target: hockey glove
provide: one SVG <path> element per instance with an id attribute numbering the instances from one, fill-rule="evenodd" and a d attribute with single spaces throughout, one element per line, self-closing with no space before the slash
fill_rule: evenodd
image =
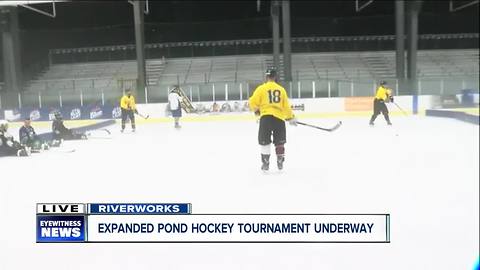
<path id="1" fill-rule="evenodd" d="M 9 147 L 14 147 L 14 141 L 10 140 L 6 140 L 6 145 Z"/>
<path id="2" fill-rule="evenodd" d="M 292 117 L 294 118 L 287 119 L 287 120 L 291 126 L 297 126 L 297 121 L 296 117 Z"/>
<path id="3" fill-rule="evenodd" d="M 393 96 L 390 96 L 390 102 L 392 102 L 393 104 L 394 100 Z"/>

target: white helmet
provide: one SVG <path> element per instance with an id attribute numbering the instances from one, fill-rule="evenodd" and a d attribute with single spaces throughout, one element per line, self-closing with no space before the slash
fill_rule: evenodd
<path id="1" fill-rule="evenodd" d="M 6 132 L 8 129 L 8 121 L 4 120 L 0 120 L 0 132 Z"/>

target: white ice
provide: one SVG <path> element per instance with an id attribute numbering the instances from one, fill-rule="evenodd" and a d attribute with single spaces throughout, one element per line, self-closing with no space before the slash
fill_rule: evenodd
<path id="1" fill-rule="evenodd" d="M 477 126 L 454 120 L 422 117 L 393 117 L 394 126 L 388 127 L 380 115 L 372 129 L 364 118 L 326 119 L 302 119 L 309 123 L 328 126 L 341 119 L 344 125 L 332 134 L 301 126 L 288 128 L 285 169 L 279 174 L 275 167 L 266 175 L 260 171 L 260 156 L 256 138 L 258 125 L 253 121 L 184 122 L 182 130 L 175 130 L 172 123 L 147 123 L 139 125 L 137 134 L 119 134 L 119 126 L 112 126 L 113 139 L 94 139 L 87 141 L 66 142 L 65 148 L 76 148 L 74 153 L 47 152 L 26 158 L 0 158 L 0 270 L 23 269 L 49 270 L 82 269 L 230 269 L 472 269 L 479 253 L 479 130 Z M 35 204 L 41 202 L 191 202 L 195 213 L 391 213 L 391 243 L 387 244 L 35 244 Z"/>

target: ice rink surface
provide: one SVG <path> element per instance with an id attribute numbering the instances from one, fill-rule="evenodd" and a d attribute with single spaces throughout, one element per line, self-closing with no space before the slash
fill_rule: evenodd
<path id="1" fill-rule="evenodd" d="M 335 132 L 329 133 L 302 126 L 287 128 L 286 160 L 284 172 L 277 172 L 273 161 L 270 174 L 260 172 L 260 156 L 257 141 L 257 124 L 253 121 L 184 122 L 182 130 L 175 130 L 172 123 L 147 123 L 139 126 L 137 133 L 120 134 L 118 126 L 110 126 L 114 138 L 66 142 L 63 149 L 74 148 L 75 153 L 48 152 L 25 158 L 2 158 L 0 182 L 0 269 L 34 269 L 38 270 L 97 269 L 303 269 L 472 269 L 479 255 L 479 127 L 451 119 L 416 117 L 393 117 L 394 126 L 387 126 L 380 115 L 374 128 L 368 126 L 368 118 L 328 119 L 300 119 L 312 124 L 331 126 L 338 120 L 343 120 L 343 126 Z M 391 213 L 391 244 L 145 244 L 35 244 L 35 204 L 39 202 L 89 203 L 100 202 L 191 202 L 194 213 Z"/>

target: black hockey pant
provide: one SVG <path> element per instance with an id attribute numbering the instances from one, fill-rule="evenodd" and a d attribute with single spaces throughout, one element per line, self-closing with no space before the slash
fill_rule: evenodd
<path id="1" fill-rule="evenodd" d="M 122 108 L 121 110 L 122 124 L 122 130 L 125 129 L 125 125 L 126 125 L 127 118 L 129 118 L 131 123 L 132 129 L 135 129 L 135 119 L 133 110 L 127 110 Z"/>
<path id="2" fill-rule="evenodd" d="M 374 102 L 374 111 L 372 117 L 371 115 L 370 123 L 374 123 L 375 120 L 377 116 L 381 113 L 383 114 L 385 119 L 388 122 L 386 123 L 390 123 L 389 114 L 388 108 L 387 107 L 384 101 L 379 99 L 375 99 Z"/>

